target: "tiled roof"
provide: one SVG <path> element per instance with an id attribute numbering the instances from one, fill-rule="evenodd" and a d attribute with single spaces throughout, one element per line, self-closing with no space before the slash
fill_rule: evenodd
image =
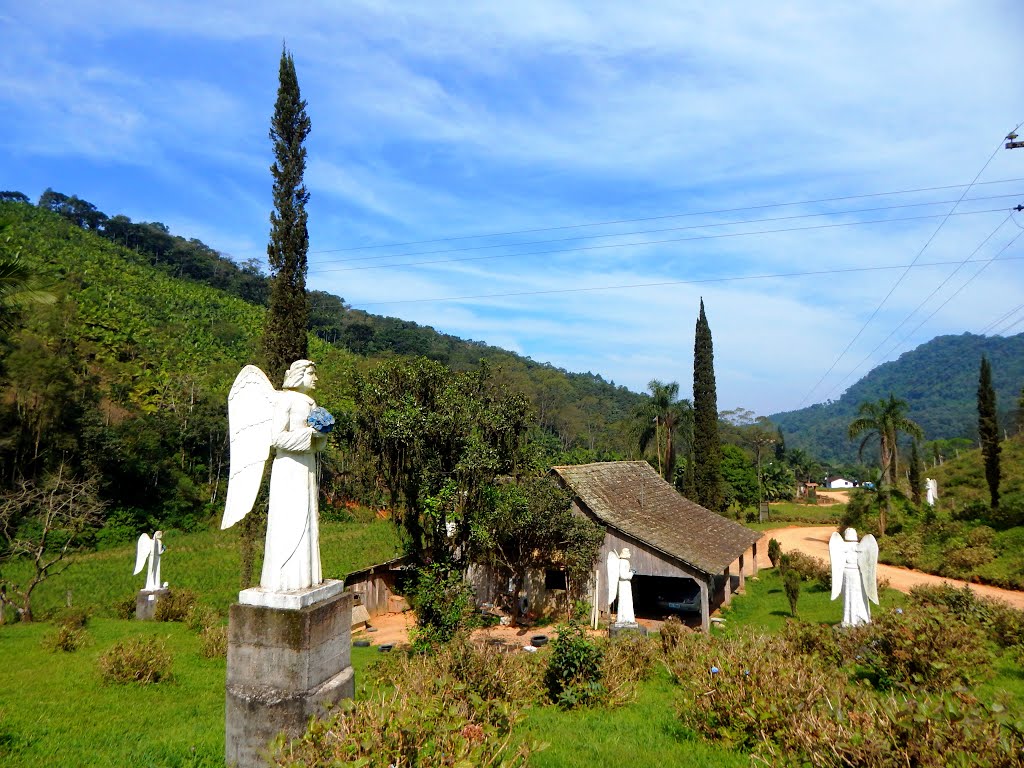
<path id="1" fill-rule="evenodd" d="M 553 471 L 562 479 L 586 508 L 607 525 L 708 574 L 720 574 L 747 549 L 761 538 L 761 534 L 725 518 L 691 501 L 680 494 L 644 461 L 602 462 L 580 465 L 553 467 Z"/>

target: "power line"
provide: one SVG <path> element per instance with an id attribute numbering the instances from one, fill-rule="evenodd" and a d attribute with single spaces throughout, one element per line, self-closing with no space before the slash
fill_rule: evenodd
<path id="1" fill-rule="evenodd" d="M 554 289 L 500 293 L 368 302 L 361 302 L 362 307 L 371 306 L 475 300 L 480 299 L 521 297 L 541 295 L 594 292 L 680 285 L 779 279 L 902 269 L 953 265 L 958 261 L 943 261 L 903 265 L 891 265 L 864 267 L 836 268 L 825 270 L 770 274 L 691 279 L 577 288 Z M 1023 257 L 1010 257 L 1004 261 L 1024 259 Z"/>
<path id="2" fill-rule="evenodd" d="M 310 270 L 310 274 L 319 274 L 389 268 L 422 266 L 517 257 L 522 257 L 656 245 L 702 240 L 718 239 L 825 229 L 883 223 L 894 223 L 939 218 L 947 219 L 951 216 L 965 216 L 1006 211 L 1002 208 L 956 213 L 932 214 L 909 217 L 876 219 L 853 222 L 842 222 L 801 227 L 795 227 L 732 233 L 715 234 L 657 240 L 587 246 L 580 246 L 572 248 L 505 254 L 497 254 L 437 260 L 315 270 Z"/>
<path id="3" fill-rule="evenodd" d="M 868 362 L 883 345 L 893 336 L 945 286 L 984 246 L 1010 219 L 1013 214 L 1008 214 L 966 258 L 913 310 L 855 366 L 825 396 L 825 400 L 843 386 L 864 364 Z M 990 259 L 966 282 L 939 307 L 940 310 L 952 297 L 956 295 L 977 276 L 1016 239 L 1016 237 L 994 256 Z M 893 350 L 909 337 L 909 334 L 886 354 L 886 358 L 891 354 Z M 911 335 L 936 313 L 934 313 L 914 329 Z"/>
<path id="4" fill-rule="evenodd" d="M 633 236 L 687 230 L 802 219 L 876 212 L 881 211 L 950 204 L 959 202 L 952 200 L 926 202 L 805 214 L 798 214 L 789 216 L 734 220 L 656 229 L 638 230 L 605 234 L 582 235 L 574 237 L 482 245 L 440 249 L 427 251 L 416 251 L 370 256 L 363 256 L 319 261 L 317 265 L 373 261 L 410 256 L 424 256 L 496 249 L 501 248 L 511 248 L 605 238 Z M 962 202 L 984 201 L 1009 198 L 1019 199 L 1022 193 L 1007 194 L 970 198 Z"/>
<path id="5" fill-rule="evenodd" d="M 694 216 L 711 215 L 801 205 L 805 205 L 895 195 L 963 188 L 963 184 L 950 185 L 871 193 L 779 203 L 775 203 L 695 212 L 688 212 L 636 218 L 515 230 L 493 233 L 485 233 L 410 241 L 309 251 L 309 254 L 334 253 L 385 248 L 393 248 L 474 239 L 478 239 L 544 232 L 642 222 Z M 1019 178 L 981 182 L 976 182 L 969 186 L 977 186 L 1010 183 L 1024 180 Z"/>
<path id="6" fill-rule="evenodd" d="M 933 241 L 955 210 L 958 202 L 939 223 L 935 230 L 918 252 L 911 264 L 898 278 L 892 287 L 851 340 L 825 373 L 807 393 L 801 401 L 798 407 L 802 407 L 812 394 L 825 379 L 831 373 L 876 316 L 902 282 L 911 267 L 916 263 Z M 1003 140 L 1002 138 L 982 167 L 960 196 L 962 200 L 978 180 L 1002 147 Z"/>

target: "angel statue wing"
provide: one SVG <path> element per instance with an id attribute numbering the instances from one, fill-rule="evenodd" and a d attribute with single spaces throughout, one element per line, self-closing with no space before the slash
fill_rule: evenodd
<path id="1" fill-rule="evenodd" d="M 858 562 L 861 579 L 867 597 L 875 604 L 879 604 L 876 575 L 878 556 L 878 545 L 874 535 L 868 534 L 861 541 L 858 547 Z"/>
<path id="2" fill-rule="evenodd" d="M 275 389 L 263 371 L 252 365 L 247 365 L 238 374 L 228 395 L 228 407 L 230 442 L 229 451 L 230 472 L 226 502 L 221 528 L 229 528 L 248 514 L 257 496 L 267 460 L 270 454 L 275 398 Z"/>
<path id="3" fill-rule="evenodd" d="M 845 551 L 845 543 L 843 537 L 837 532 L 833 532 L 829 541 L 829 550 L 831 565 L 831 581 L 832 585 L 831 600 L 835 600 L 842 592 L 846 556 Z"/>
<path id="4" fill-rule="evenodd" d="M 152 540 L 147 533 L 140 534 L 137 544 L 137 554 L 134 574 L 138 574 L 145 568 L 147 560 L 152 550 Z"/>
<path id="5" fill-rule="evenodd" d="M 609 605 L 614 601 L 617 595 L 620 569 L 619 558 L 616 552 L 613 550 L 608 553 L 607 562 L 608 592 L 608 601 Z"/>

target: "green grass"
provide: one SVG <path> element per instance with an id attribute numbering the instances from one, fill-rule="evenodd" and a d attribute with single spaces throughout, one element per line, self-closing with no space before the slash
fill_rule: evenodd
<path id="1" fill-rule="evenodd" d="M 530 758 L 530 768 L 617 768 L 624 765 L 633 768 L 658 768 L 683 765 L 693 768 L 735 768 L 749 766 L 749 758 L 684 732 L 675 713 L 675 687 L 664 668 L 659 668 L 651 680 L 641 685 L 636 703 L 615 709 L 588 709 L 563 711 L 551 706 L 532 708 L 515 733 L 524 740 L 548 743 L 547 748 Z"/>
<path id="2" fill-rule="evenodd" d="M 51 653 L 40 646 L 42 637 L 53 628 L 45 623 L 17 624 L 0 628 L 0 761 L 5 768 L 49 768 L 53 766 L 121 765 L 145 768 L 223 766 L 224 734 L 225 660 L 202 658 L 199 638 L 182 624 L 126 621 L 94 618 L 87 627 L 89 644 L 75 653 Z M 161 637 L 173 658 L 173 680 L 148 686 L 103 684 L 98 671 L 97 658 L 117 642 L 134 637 Z M 352 648 L 353 663 L 358 681 L 378 652 L 370 648 Z"/>
<path id="3" fill-rule="evenodd" d="M 191 588 L 198 594 L 200 602 L 225 615 L 230 604 L 237 601 L 240 573 L 238 531 L 230 529 L 188 534 L 168 530 L 163 538 L 167 549 L 161 561 L 161 576 L 173 588 Z M 32 603 L 34 615 L 40 617 L 65 605 L 69 594 L 73 605 L 92 611 L 95 615 L 113 617 L 115 604 L 134 595 L 145 584 L 145 573 L 134 576 L 135 544 L 130 544 L 114 548 L 75 556 L 75 561 L 66 573 L 49 579 L 36 589 Z M 369 522 L 321 523 L 321 552 L 325 578 L 342 578 L 349 572 L 390 559 L 397 553 L 398 541 L 393 523 L 383 520 Z M 4 565 L 4 573 L 16 583 L 30 573 L 30 564 L 22 562 Z"/>

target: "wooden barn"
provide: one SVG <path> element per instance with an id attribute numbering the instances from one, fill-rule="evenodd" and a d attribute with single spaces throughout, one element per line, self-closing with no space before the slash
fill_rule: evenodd
<path id="1" fill-rule="evenodd" d="M 411 557 L 403 556 L 348 574 L 344 579 L 345 586 L 356 596 L 357 604 L 365 607 L 368 617 L 408 610 L 408 604 L 402 595 L 406 592 L 413 572 L 410 567 L 412 561 Z"/>
<path id="2" fill-rule="evenodd" d="M 700 506 L 681 495 L 645 461 L 629 461 L 553 467 L 552 474 L 574 494 L 573 508 L 602 525 L 607 531 L 599 553 L 589 594 L 601 618 L 611 616 L 605 565 L 609 551 L 627 547 L 631 550 L 632 590 L 637 617 L 663 618 L 668 613 L 699 612 L 702 629 L 708 629 L 711 610 L 729 602 L 734 588 L 743 589 L 746 573 L 757 574 L 756 555 L 760 534 Z"/>

